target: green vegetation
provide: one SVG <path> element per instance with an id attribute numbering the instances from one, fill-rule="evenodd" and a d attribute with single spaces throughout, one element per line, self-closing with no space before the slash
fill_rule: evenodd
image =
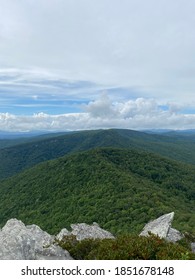
<path id="1" fill-rule="evenodd" d="M 169 133 L 162 135 L 151 134 L 128 130 L 111 129 L 109 130 L 101 130 L 42 135 L 38 137 L 4 140 L 0 140 L 0 227 L 2 227 L 8 219 L 13 218 L 21 219 L 25 224 L 35 224 L 52 234 L 57 234 L 63 227 L 69 228 L 71 224 L 84 222 L 89 224 L 96 222 L 103 228 L 113 233 L 117 238 L 113 240 L 89 240 L 77 241 L 74 236 L 67 237 L 59 245 L 67 249 L 75 259 L 195 259 L 195 255 L 190 252 L 189 242 L 194 242 L 195 226 L 195 165 L 195 135 L 184 136 L 179 134 Z M 169 243 L 152 235 L 148 237 L 138 237 L 137 235 L 146 223 L 164 214 L 173 211 L 175 212 L 173 227 L 185 233 L 186 238 L 175 244 Z"/>
<path id="2" fill-rule="evenodd" d="M 88 151 L 76 153 L 53 160 L 42 163 L 13 177 L 0 182 L 0 224 L 1 226 L 9 219 L 14 217 L 20 219 L 26 224 L 30 224 L 34 223 L 51 233 L 57 233 L 61 228 L 65 227 L 69 228 L 70 224 L 84 222 L 90 224 L 95 221 L 102 227 L 110 231 L 115 234 L 126 233 L 138 233 L 148 221 L 163 214 L 174 211 L 176 215 L 173 226 L 180 230 L 184 231 L 195 232 L 195 190 L 194 186 L 195 178 L 195 167 L 182 163 L 177 162 L 151 153 L 131 149 L 103 148 L 96 148 Z"/>
<path id="3" fill-rule="evenodd" d="M 121 235 L 114 239 L 106 239 L 102 240 L 96 239 L 86 239 L 81 241 L 77 241 L 74 235 L 64 237 L 64 239 L 58 243 L 62 248 L 68 250 L 72 257 L 77 260 L 195 260 L 195 254 L 193 253 L 187 248 L 179 244 L 174 244 L 166 241 L 154 235 L 147 237 L 132 235 Z"/>
<path id="4" fill-rule="evenodd" d="M 195 164 L 195 135 L 190 136 L 168 135 L 169 136 L 151 134 L 129 130 L 111 129 L 109 130 L 103 130 L 85 131 L 68 133 L 64 134 L 44 135 L 37 137 L 33 137 L 30 143 L 30 139 L 17 139 L 8 141 L 2 140 L 0 142 L 0 179 L 7 178 L 16 174 L 39 163 L 49 160 L 57 158 L 80 151 L 85 151 L 99 147 L 103 147 L 126 148 L 130 149 L 135 148 L 139 150 L 143 150 L 156 153 L 163 156 L 187 163 Z M 20 141 L 25 141 L 25 143 L 20 143 Z"/>

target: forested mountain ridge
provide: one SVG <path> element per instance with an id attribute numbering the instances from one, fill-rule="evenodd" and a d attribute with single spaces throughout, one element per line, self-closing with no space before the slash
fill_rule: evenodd
<path id="1" fill-rule="evenodd" d="M 33 137 L 31 142 L 29 138 L 26 143 L 19 143 L 16 140 L 17 145 L 13 145 L 10 147 L 0 149 L 0 179 L 9 177 L 35 165 L 41 162 L 56 158 L 79 151 L 83 151 L 99 147 L 133 148 L 140 150 L 144 150 L 152 152 L 177 160 L 193 164 L 195 164 L 195 141 L 194 137 L 167 136 L 156 134 L 150 134 L 136 131 L 119 129 L 111 129 L 109 130 L 100 130 L 88 131 L 72 132 L 60 135 L 61 134 L 53 135 L 43 135 L 39 137 Z"/>
<path id="2" fill-rule="evenodd" d="M 68 227 L 72 223 L 86 222 L 90 224 L 95 221 L 105 228 L 113 233 L 128 232 L 138 232 L 148 220 L 168 212 L 175 211 L 176 215 L 175 221 L 177 229 L 188 231 L 195 232 L 195 189 L 194 185 L 195 179 L 195 167 L 187 164 L 177 162 L 148 152 L 131 149 L 105 148 L 97 148 L 82 152 L 79 152 L 53 160 L 41 163 L 32 168 L 28 169 L 13 177 L 0 182 L 0 225 L 2 225 L 9 219 L 14 217 L 20 219 L 26 223 L 35 223 L 51 233 L 55 233 L 62 227 Z"/>

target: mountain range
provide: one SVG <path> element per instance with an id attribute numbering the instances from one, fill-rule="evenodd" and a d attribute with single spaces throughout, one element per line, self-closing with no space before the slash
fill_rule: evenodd
<path id="1" fill-rule="evenodd" d="M 72 223 L 84 222 L 88 223 L 97 222 L 103 227 L 113 233 L 138 232 L 147 221 L 168 212 L 175 211 L 175 225 L 179 230 L 195 232 L 195 138 L 194 134 L 153 133 L 116 129 L 104 130 L 84 131 L 41 135 L 24 138 L 10 139 L 9 147 L 0 142 L 0 223 L 1 227 L 10 217 L 20 219 L 26 223 L 35 223 L 51 233 L 56 233 L 61 227 L 68 227 Z"/>

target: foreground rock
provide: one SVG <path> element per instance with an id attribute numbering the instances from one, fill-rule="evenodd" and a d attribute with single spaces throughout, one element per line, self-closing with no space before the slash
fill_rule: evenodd
<path id="1" fill-rule="evenodd" d="M 164 238 L 169 241 L 174 242 L 175 242 L 183 238 L 184 236 L 177 230 L 171 227 L 172 222 L 174 217 L 174 212 L 173 212 L 166 214 L 146 224 L 143 230 L 140 234 L 140 236 L 148 236 L 150 232 L 154 234 L 159 236 L 160 238 Z"/>
<path id="2" fill-rule="evenodd" d="M 51 259 L 68 260 L 72 259 L 69 253 L 53 243 L 54 241 L 54 237 L 43 231 L 36 225 L 26 226 L 20 221 L 16 219 L 11 219 L 5 225 L 0 232 L 0 259 L 3 260 L 46 260 Z"/>
<path id="3" fill-rule="evenodd" d="M 71 225 L 72 231 L 68 231 L 67 229 L 63 228 L 57 236 L 52 236 L 35 225 L 29 225 L 25 226 L 22 222 L 15 219 L 10 219 L 0 231 L 0 259 L 3 260 L 71 260 L 72 258 L 68 252 L 57 245 L 57 241 L 61 241 L 65 236 L 74 235 L 77 240 L 90 239 L 105 239 L 116 238 L 111 233 L 101 228 L 96 222 L 91 225 L 88 225 L 84 223 L 76 224 Z M 150 232 L 171 242 L 176 242 L 184 237 L 179 231 L 171 227 L 174 216 L 174 212 L 171 212 L 160 217 L 146 224 L 143 230 L 140 234 L 140 236 L 148 236 Z M 195 241 L 191 245 L 191 250 L 195 253 Z"/>
<path id="4" fill-rule="evenodd" d="M 94 239 L 115 238 L 112 234 L 105 230 L 101 229 L 97 223 L 93 223 L 93 225 L 88 225 L 84 223 L 71 225 L 72 230 L 70 233 L 66 228 L 62 229 L 60 233 L 56 237 L 49 234 L 36 225 L 27 225 L 16 219 L 10 219 L 6 224 L 0 231 L 0 259 L 3 260 L 71 260 L 72 258 L 68 252 L 57 245 L 55 242 L 56 239 L 60 241 L 64 236 L 71 235 L 75 235 L 78 240 L 82 240 L 88 238 Z"/>
<path id="5" fill-rule="evenodd" d="M 62 229 L 60 233 L 55 237 L 60 241 L 62 240 L 64 236 L 72 235 L 76 236 L 77 241 L 78 240 L 89 239 L 113 239 L 114 237 L 111 233 L 101 228 L 97 223 L 93 223 L 92 225 L 89 225 L 85 223 L 82 223 L 78 224 L 73 224 L 71 225 L 72 231 L 70 232 L 66 230 L 68 229 Z"/>

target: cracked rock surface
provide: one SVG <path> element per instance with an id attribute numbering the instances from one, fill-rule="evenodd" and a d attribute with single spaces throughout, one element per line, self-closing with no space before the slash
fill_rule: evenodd
<path id="1" fill-rule="evenodd" d="M 54 244 L 54 236 L 49 235 L 49 234 L 36 225 L 25 226 L 22 222 L 16 219 L 10 219 L 6 224 L 0 231 L 0 260 L 36 260 L 59 259 L 63 260 L 68 259 L 66 260 L 72 259 L 69 253 L 58 246 Z"/>

